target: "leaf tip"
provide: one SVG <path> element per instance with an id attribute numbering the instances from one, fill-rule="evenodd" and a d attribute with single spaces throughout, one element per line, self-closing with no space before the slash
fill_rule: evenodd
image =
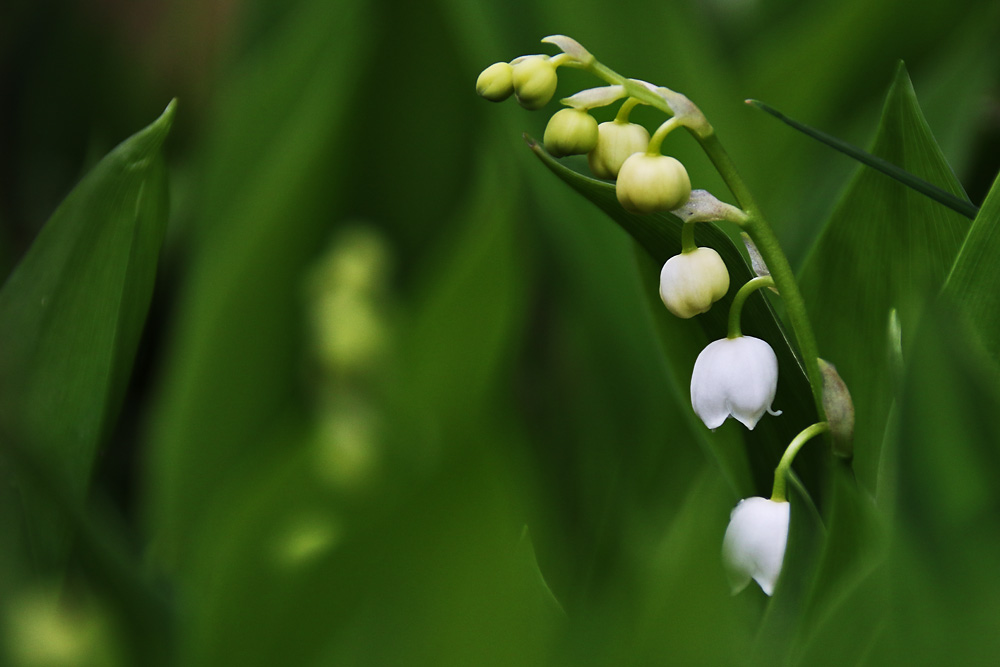
<path id="1" fill-rule="evenodd" d="M 174 120 L 178 103 L 178 98 L 174 97 L 170 101 L 161 114 L 153 123 L 153 126 L 158 128 L 165 133 L 169 131 Z"/>

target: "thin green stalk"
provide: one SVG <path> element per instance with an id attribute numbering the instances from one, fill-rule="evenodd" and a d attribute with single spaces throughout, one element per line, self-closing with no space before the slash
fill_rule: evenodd
<path id="1" fill-rule="evenodd" d="M 694 228 L 697 223 L 693 222 L 685 222 L 682 227 L 682 233 L 681 237 L 682 245 L 682 253 L 690 253 L 697 249 L 697 247 L 694 235 Z"/>
<path id="2" fill-rule="evenodd" d="M 775 284 L 771 276 L 761 276 L 752 279 L 746 283 L 739 289 L 732 302 L 730 307 L 728 325 L 728 333 L 727 338 L 732 339 L 742 336 L 740 320 L 743 306 L 748 297 L 754 292 L 760 289 L 774 286 Z"/>
<path id="3" fill-rule="evenodd" d="M 628 123 L 631 111 L 640 103 L 636 98 L 628 97 L 620 108 L 614 120 L 617 123 L 623 124 Z"/>
<path id="4" fill-rule="evenodd" d="M 787 475 L 795 457 L 803 445 L 815 436 L 829 430 L 829 424 L 824 421 L 812 425 L 803 430 L 793 439 L 784 453 L 775 470 L 774 482 L 772 490 L 771 501 L 785 502 L 787 498 Z"/>

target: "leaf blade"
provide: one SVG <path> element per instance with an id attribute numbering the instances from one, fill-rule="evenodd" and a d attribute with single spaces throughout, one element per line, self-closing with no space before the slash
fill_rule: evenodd
<path id="1" fill-rule="evenodd" d="M 83 502 L 98 447 L 112 426 L 124 392 L 152 294 L 159 252 L 167 222 L 167 181 L 161 150 L 174 118 L 177 103 L 173 100 L 156 121 L 120 144 L 86 175 L 56 210 L 0 292 L 0 433 L 6 446 L 21 448 L 67 486 L 68 496 L 77 502 Z M 26 488 L 24 521 L 28 523 L 37 563 L 44 569 L 57 567 L 65 554 L 68 527 Z"/>
<path id="2" fill-rule="evenodd" d="M 877 172 L 863 169 L 858 172 L 800 271 L 800 285 L 815 329 L 821 355 L 835 366 L 851 391 L 856 410 L 854 463 L 860 483 L 871 492 L 875 487 L 881 444 L 892 399 L 892 390 L 887 331 L 891 309 L 897 310 L 904 335 L 915 325 L 925 300 L 938 291 L 968 228 L 968 220 Z M 905 68 L 899 68 L 887 96 L 879 129 L 871 151 L 960 196 L 962 189 L 936 143 L 921 111 Z"/>

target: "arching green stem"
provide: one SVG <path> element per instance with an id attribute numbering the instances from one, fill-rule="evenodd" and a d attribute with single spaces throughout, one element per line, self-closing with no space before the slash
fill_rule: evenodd
<path id="1" fill-rule="evenodd" d="M 728 333 L 727 338 L 732 339 L 742 336 L 740 321 L 742 308 L 748 297 L 754 292 L 762 288 L 773 287 L 775 283 L 770 276 L 760 276 L 752 279 L 746 283 L 739 289 L 732 302 L 730 307 L 728 325 Z"/>
<path id="2" fill-rule="evenodd" d="M 796 455 L 803 445 L 815 436 L 828 431 L 830 426 L 825 421 L 811 425 L 799 433 L 792 441 L 787 448 L 775 470 L 775 475 L 771 498 L 772 501 L 781 502 L 786 502 L 787 474 Z"/>
<path id="3" fill-rule="evenodd" d="M 660 126 L 654 133 L 651 138 L 647 150 L 647 155 L 659 155 L 661 152 L 661 144 L 668 134 L 675 129 L 682 126 L 682 122 L 678 117 L 674 116 L 663 123 Z"/>
<path id="4" fill-rule="evenodd" d="M 631 111 L 641 103 L 638 99 L 630 97 L 629 96 L 621 106 L 613 122 L 624 124 L 628 122 Z"/>

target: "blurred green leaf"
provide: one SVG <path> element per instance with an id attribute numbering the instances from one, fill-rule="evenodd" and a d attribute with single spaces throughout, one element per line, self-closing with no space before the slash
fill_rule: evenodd
<path id="1" fill-rule="evenodd" d="M 173 122 L 176 104 L 171 102 L 158 120 L 120 144 L 94 167 L 60 205 L 0 292 L 0 437 L 5 448 L 16 448 L 57 480 L 73 503 L 84 502 L 96 452 L 114 424 L 129 377 L 152 294 L 159 252 L 167 221 L 167 177 L 160 150 Z M 20 543 L 3 547 L 6 553 L 29 553 L 40 571 L 50 571 L 66 556 L 68 528 L 63 517 L 26 486 L 20 489 L 21 500 L 7 484 L 19 485 L 12 459 L 2 460 L 5 498 L 0 512 L 16 515 L 5 519 L 4 538 Z"/>
<path id="2" fill-rule="evenodd" d="M 504 171 L 487 149 L 478 162 L 470 192 L 456 216 L 459 229 L 446 247 L 446 256 L 432 255 L 423 268 L 425 273 L 416 279 L 419 289 L 414 300 L 413 320 L 403 341 L 407 363 L 403 364 L 409 394 L 400 401 L 413 408 L 413 423 L 429 422 L 428 427 L 440 434 L 444 429 L 474 429 L 481 411 L 490 404 L 484 399 L 496 389 L 496 377 L 514 352 L 522 328 L 528 275 L 518 247 L 517 198 L 511 195 L 512 183 L 499 177 Z"/>
<path id="3" fill-rule="evenodd" d="M 152 419 L 151 446 L 146 469 L 148 516 L 163 564 L 174 566 L 183 560 L 198 521 L 224 481 L 245 458 L 255 456 L 275 419 L 296 407 L 301 378 L 303 267 L 317 253 L 338 213 L 338 170 L 351 167 L 341 148 L 347 130 L 343 122 L 365 52 L 369 16 L 362 1 L 299 2 L 254 46 L 219 88 L 213 121 L 207 129 L 196 219 L 190 231 L 191 255 L 187 278 L 178 301 L 171 345 L 167 351 L 161 397 Z"/>
<path id="4" fill-rule="evenodd" d="M 890 656 L 899 664 L 989 664 L 1000 652 L 1000 636 L 990 631 L 1000 614 L 1000 573 L 993 565 L 1000 560 L 1000 529 L 996 512 L 1000 499 L 995 473 L 1000 467 L 1000 425 L 996 418 L 1000 405 L 996 366 L 963 323 L 958 311 L 945 300 L 928 309 L 914 337 L 900 404 L 900 429 L 892 451 L 893 465 L 898 468 L 898 491 L 893 508 L 894 532 L 886 570 L 891 584 L 889 627 L 873 665 Z"/>
<path id="5" fill-rule="evenodd" d="M 826 520 L 827 530 L 807 607 L 802 617 L 794 651 L 799 664 L 809 665 L 820 664 L 842 665 L 859 664 L 882 628 L 881 617 L 885 613 L 884 600 L 880 595 L 885 572 L 878 569 L 885 559 L 886 529 L 871 498 L 856 483 L 850 471 L 839 465 L 834 471 L 829 515 Z"/>
<path id="6" fill-rule="evenodd" d="M 772 664 L 791 655 L 796 634 L 802 630 L 811 591 L 815 585 L 823 547 L 827 539 L 827 530 L 809 497 L 799 483 L 789 483 L 789 501 L 791 505 L 791 513 L 788 539 L 780 576 L 757 633 L 754 649 L 757 664 Z"/>
<path id="7" fill-rule="evenodd" d="M 821 355 L 835 366 L 851 391 L 856 410 L 854 462 L 861 485 L 874 490 L 882 440 L 892 398 L 890 365 L 886 335 L 891 308 L 897 308 L 904 335 L 913 327 L 925 299 L 938 291 L 969 226 L 966 218 L 880 174 L 863 168 L 856 176 L 803 267 L 800 283 L 814 326 Z M 900 66 L 886 101 L 879 130 L 871 152 L 960 197 L 965 194 L 938 148 L 921 113 L 906 70 Z"/>
<path id="8" fill-rule="evenodd" d="M 994 360 L 1000 364 L 1000 273 L 997 269 L 997 262 L 1000 257 L 1000 179 L 998 177 L 975 220 L 959 252 L 945 286 L 944 292 L 956 303 L 961 306 L 986 349 Z"/>
<path id="9" fill-rule="evenodd" d="M 604 639 L 619 650 L 619 654 L 603 660 L 577 661 L 572 664 L 681 664 L 685 665 L 738 664 L 745 659 L 752 640 L 752 621 L 746 613 L 759 614 L 760 607 L 752 604 L 760 591 L 733 598 L 722 566 L 721 547 L 733 503 L 723 478 L 713 466 L 705 465 L 699 474 L 690 480 L 686 495 L 671 523 L 660 529 L 651 554 L 642 590 L 630 604 L 637 608 L 622 610 L 616 620 L 620 626 L 611 628 L 610 633 L 635 632 L 634 646 L 616 634 Z M 634 627 L 622 624 L 621 619 L 638 611 Z M 588 639 L 580 638 L 580 647 L 588 647 Z M 737 602 L 752 603 L 741 607 Z"/>
<path id="10" fill-rule="evenodd" d="M 758 494 L 762 494 L 773 484 L 773 470 L 786 444 L 805 426 L 816 421 L 808 384 L 770 303 L 759 293 L 746 302 L 742 317 L 744 333 L 769 341 L 776 353 L 781 371 L 774 407 L 784 412 L 780 418 L 764 418 L 754 430 L 743 433 Z M 636 240 L 652 259 L 653 265 L 641 279 L 651 285 L 658 284 L 658 269 L 667 259 L 680 252 L 681 221 L 671 214 L 636 215 L 625 211 L 617 201 L 613 184 L 581 175 L 553 158 L 536 142 L 529 140 L 529 146 L 553 173 L 601 209 Z M 731 286 L 729 294 L 714 305 L 709 312 L 698 316 L 696 320 L 703 333 L 701 346 L 727 335 L 726 323 L 729 306 L 739 286 L 754 277 L 747 263 L 728 236 L 711 223 L 697 224 L 697 241 L 699 245 L 715 248 L 726 264 L 730 274 Z M 806 485 L 811 489 L 818 489 L 822 463 L 815 450 L 803 452 L 797 471 L 811 482 Z M 679 350 L 664 342 L 672 367 L 693 367 L 696 352 L 688 346 Z M 720 461 L 727 461 L 732 454 L 722 449 L 715 454 Z M 726 447 L 717 439 L 708 441 L 712 447 Z M 691 376 L 688 372 L 682 386 L 686 386 Z M 723 464 L 730 473 L 736 468 Z M 689 342 L 694 340 L 690 333 L 685 336 Z"/>

